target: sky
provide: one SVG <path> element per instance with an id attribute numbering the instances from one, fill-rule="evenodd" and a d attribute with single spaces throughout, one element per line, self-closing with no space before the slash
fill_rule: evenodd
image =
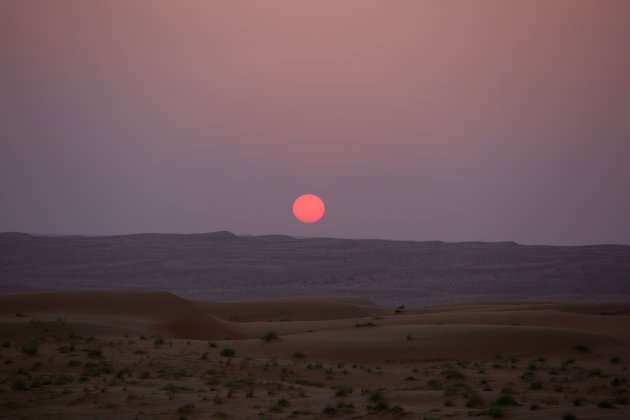
<path id="1" fill-rule="evenodd" d="M 189 233 L 228 230 L 237 233 L 453 241 L 515 241 L 528 244 L 630 243 L 630 2 L 625 0 L 431 1 L 402 0 L 240 1 L 120 1 L 0 0 L 0 230 L 52 234 L 119 234 L 145 232 Z M 292 200 L 304 193 L 318 194 L 326 203 L 326 215 L 319 223 L 302 224 L 291 215 Z"/>

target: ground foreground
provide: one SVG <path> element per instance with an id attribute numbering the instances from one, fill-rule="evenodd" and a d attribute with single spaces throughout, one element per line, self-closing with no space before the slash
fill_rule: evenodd
<path id="1" fill-rule="evenodd" d="M 75 418 L 79 419 L 226 418 L 455 418 L 630 419 L 630 303 L 507 302 L 434 306 L 386 310 L 368 301 L 354 298 L 290 298 L 264 301 L 216 302 L 188 301 L 166 292 L 101 291 L 0 295 L 0 418 Z"/>

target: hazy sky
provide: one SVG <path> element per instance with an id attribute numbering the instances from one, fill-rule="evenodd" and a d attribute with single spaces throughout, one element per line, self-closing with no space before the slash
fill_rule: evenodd
<path id="1" fill-rule="evenodd" d="M 148 232 L 200 232 L 228 230 L 238 233 L 433 240 L 513 240 L 523 243 L 577 244 L 594 243 L 630 243 L 630 0 L 422 1 L 418 0 L 216 1 L 77 1 L 0 0 L 0 231 L 101 234 Z M 326 200 L 327 215 L 315 225 L 300 224 L 291 214 L 292 200 L 302 193 L 316 193 Z"/>

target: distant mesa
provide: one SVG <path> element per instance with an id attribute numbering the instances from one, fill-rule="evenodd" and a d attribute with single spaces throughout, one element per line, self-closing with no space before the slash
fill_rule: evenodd
<path id="1" fill-rule="evenodd" d="M 229 240 L 238 239 L 237 235 L 231 232 L 227 231 L 219 231 L 215 232 L 212 232 L 200 234 L 200 236 L 216 240 Z"/>

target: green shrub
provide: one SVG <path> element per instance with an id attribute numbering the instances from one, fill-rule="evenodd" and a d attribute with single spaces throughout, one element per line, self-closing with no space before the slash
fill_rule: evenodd
<path id="1" fill-rule="evenodd" d="M 498 406 L 518 406 L 520 405 L 512 396 L 507 394 L 503 394 L 496 400 L 495 404 Z"/>
<path id="2" fill-rule="evenodd" d="M 261 340 L 265 342 L 270 342 L 278 340 L 279 338 L 278 334 L 274 331 L 270 331 L 266 333 L 261 337 Z"/>
<path id="3" fill-rule="evenodd" d="M 33 356 L 38 354 L 39 350 L 38 344 L 34 342 L 32 342 L 25 344 L 22 348 L 22 352 L 27 355 L 29 356 Z"/>
<path id="4" fill-rule="evenodd" d="M 609 400 L 602 400 L 600 401 L 599 401 L 597 406 L 600 408 L 610 409 L 615 408 L 615 405 L 613 401 Z"/>
<path id="5" fill-rule="evenodd" d="M 87 351 L 87 356 L 91 358 L 102 358 L 103 356 L 102 350 L 98 349 L 91 349 Z"/>
<path id="6" fill-rule="evenodd" d="M 485 406 L 485 402 L 482 397 L 476 394 L 473 394 L 468 400 L 466 404 L 467 407 L 472 408 L 479 408 Z"/>
<path id="7" fill-rule="evenodd" d="M 349 386 L 343 385 L 339 385 L 335 387 L 336 392 L 335 395 L 337 397 L 345 397 L 349 395 L 353 392 L 353 388 Z"/>
<path id="8" fill-rule="evenodd" d="M 584 353 L 589 353 L 593 351 L 587 346 L 581 344 L 579 345 L 574 346 L 574 350 Z"/>
<path id="9" fill-rule="evenodd" d="M 491 405 L 485 412 L 485 414 L 496 419 L 503 417 L 505 415 L 502 408 L 496 405 Z"/>
<path id="10" fill-rule="evenodd" d="M 232 357 L 236 357 L 236 353 L 233 349 L 229 348 L 224 348 L 220 353 L 221 356 L 230 358 Z"/>

